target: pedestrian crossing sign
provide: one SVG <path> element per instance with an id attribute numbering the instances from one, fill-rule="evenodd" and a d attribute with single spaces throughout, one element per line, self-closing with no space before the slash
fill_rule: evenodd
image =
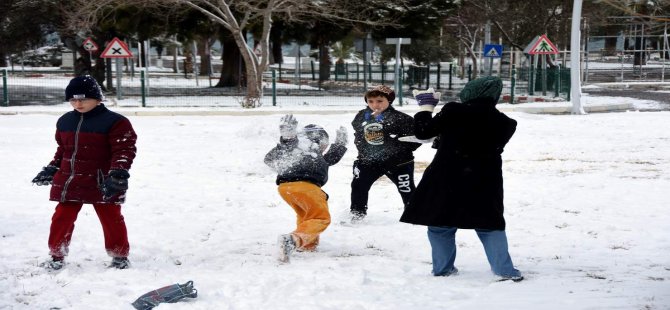
<path id="1" fill-rule="evenodd" d="M 501 58 L 502 56 L 503 45 L 490 44 L 486 44 L 484 47 L 484 57 Z"/>
<path id="2" fill-rule="evenodd" d="M 535 55 L 558 54 L 559 52 L 557 48 L 548 38 L 545 33 L 535 39 L 531 44 L 529 44 L 530 48 L 528 50 L 528 54 Z"/>

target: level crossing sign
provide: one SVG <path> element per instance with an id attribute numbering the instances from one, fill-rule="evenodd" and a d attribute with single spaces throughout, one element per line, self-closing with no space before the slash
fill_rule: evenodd
<path id="1" fill-rule="evenodd" d="M 492 44 L 486 44 L 484 47 L 484 57 L 499 58 L 503 57 L 502 56 L 503 45 Z"/>
<path id="2" fill-rule="evenodd" d="M 106 47 L 102 53 L 100 57 L 105 58 L 132 58 L 133 56 L 126 44 L 122 41 L 115 37 Z"/>
<path id="3" fill-rule="evenodd" d="M 559 54 L 558 48 L 549 40 L 545 33 L 543 35 L 536 37 L 528 46 L 524 52 L 533 55 Z"/>
<path id="4" fill-rule="evenodd" d="M 98 50 L 99 49 L 96 43 L 89 37 L 85 39 L 86 40 L 82 43 L 82 47 L 86 50 L 90 52 L 93 52 Z"/>

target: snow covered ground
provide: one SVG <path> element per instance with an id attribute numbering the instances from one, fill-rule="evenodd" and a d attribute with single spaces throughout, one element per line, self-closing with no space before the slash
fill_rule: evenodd
<path id="1" fill-rule="evenodd" d="M 57 114 L 39 114 L 39 107 L 0 108 L 24 113 L 0 116 L 0 212 L 0 309 L 132 309 L 130 303 L 146 292 L 167 285 L 193 280 L 200 297 L 186 302 L 160 305 L 157 309 L 601 309 L 670 309 L 670 194 L 670 112 L 628 112 L 579 115 L 543 115 L 512 112 L 507 114 L 519 122 L 518 130 L 503 154 L 507 228 L 512 258 L 527 279 L 519 283 L 497 281 L 489 269 L 482 247 L 473 231 L 462 230 L 457 234 L 459 276 L 433 277 L 425 227 L 398 223 L 402 208 L 400 197 L 390 181 L 381 178 L 371 190 L 367 222 L 354 226 L 339 223 L 348 211 L 352 163 L 357 153 L 353 145 L 340 163 L 330 169 L 330 179 L 324 189 L 329 195 L 333 222 L 324 234 L 317 253 L 297 253 L 290 264 L 279 264 L 275 258 L 277 236 L 294 229 L 294 213 L 276 193 L 275 175 L 262 161 L 264 154 L 277 143 L 279 116 L 298 109 L 300 124 L 321 123 L 332 135 L 340 125 L 348 126 L 354 115 L 350 107 L 335 111 L 307 106 L 262 107 L 258 113 L 206 116 L 129 116 L 138 134 L 138 155 L 132 169 L 128 197 L 124 210 L 130 236 L 132 269 L 125 270 L 108 269 L 100 225 L 91 207 L 85 206 L 79 216 L 65 270 L 50 274 L 37 265 L 48 259 L 46 243 L 54 202 L 48 201 L 48 187 L 35 187 L 29 182 L 55 152 L 54 130 Z M 427 144 L 415 151 L 417 182 L 435 152 Z M 43 107 L 43 111 L 65 113 L 68 106 Z M 133 108 L 118 107 L 111 109 L 131 114 Z"/>

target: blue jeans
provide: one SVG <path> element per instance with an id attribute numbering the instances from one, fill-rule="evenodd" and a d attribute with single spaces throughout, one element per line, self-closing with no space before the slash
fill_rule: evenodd
<path id="1" fill-rule="evenodd" d="M 455 234 L 458 228 L 450 227 L 428 226 L 428 238 L 432 249 L 433 275 L 438 276 L 447 276 L 458 271 L 454 266 L 456 255 L 456 251 Z M 478 236 L 484 247 L 486 255 L 493 273 L 499 276 L 506 277 L 516 277 L 521 275 L 519 271 L 515 269 L 508 251 L 508 245 L 505 230 L 495 230 L 475 229 Z"/>

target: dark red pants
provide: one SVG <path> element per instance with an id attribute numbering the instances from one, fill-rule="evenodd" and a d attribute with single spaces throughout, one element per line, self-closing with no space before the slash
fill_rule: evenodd
<path id="1" fill-rule="evenodd" d="M 96 203 L 93 206 L 102 225 L 104 236 L 105 245 L 108 255 L 115 257 L 127 257 L 129 252 L 129 246 L 126 227 L 123 215 L 121 213 L 121 206 L 116 204 Z M 77 216 L 83 205 L 82 203 L 74 202 L 60 202 L 56 207 L 52 220 L 48 244 L 50 251 L 50 255 L 57 257 L 63 257 L 67 255 Z"/>

